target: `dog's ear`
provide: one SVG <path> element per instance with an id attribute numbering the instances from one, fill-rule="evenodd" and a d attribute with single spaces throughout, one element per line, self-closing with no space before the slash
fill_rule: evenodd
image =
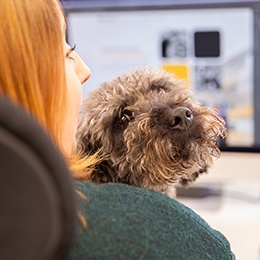
<path id="1" fill-rule="evenodd" d="M 114 182 L 115 180 L 116 171 L 113 170 L 111 166 L 111 162 L 108 160 L 103 159 L 99 164 L 98 164 L 94 170 L 91 175 L 91 180 L 95 182 L 100 183 Z"/>
<path id="2" fill-rule="evenodd" d="M 82 153 L 80 154 L 85 154 L 92 155 L 96 153 L 100 150 L 101 146 L 102 145 L 97 142 L 94 143 L 94 144 L 90 142 L 90 138 L 87 137 L 89 136 L 83 136 L 85 137 L 78 138 L 77 148 L 77 152 Z"/>
<path id="3" fill-rule="evenodd" d="M 98 152 L 101 156 L 102 157 L 101 159 L 91 174 L 91 181 L 98 183 L 105 183 L 109 182 L 114 181 L 115 177 L 114 179 L 115 172 L 112 168 L 112 164 L 110 160 L 102 153 L 102 148 L 101 141 L 96 141 L 93 144 L 90 140 L 90 136 L 86 135 L 84 136 L 80 136 L 80 138 L 79 135 L 77 136 L 78 140 L 77 152 L 83 155 L 92 155 Z"/>

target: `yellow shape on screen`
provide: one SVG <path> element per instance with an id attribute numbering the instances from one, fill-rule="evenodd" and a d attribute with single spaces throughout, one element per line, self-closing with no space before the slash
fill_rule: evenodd
<path id="1" fill-rule="evenodd" d="M 189 70 L 187 66 L 188 65 L 176 64 L 164 64 L 162 67 L 164 70 L 172 74 L 178 79 L 184 80 L 185 85 L 188 87 L 190 86 L 189 77 Z"/>

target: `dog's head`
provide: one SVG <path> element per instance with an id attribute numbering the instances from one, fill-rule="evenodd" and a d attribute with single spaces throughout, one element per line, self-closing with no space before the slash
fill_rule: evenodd
<path id="1" fill-rule="evenodd" d="M 84 102 L 81 110 L 77 137 L 79 145 L 78 149 L 86 153 L 91 153 L 101 149 L 104 160 L 92 175 L 92 179 L 99 182 L 113 181 L 127 183 L 142 187 L 148 187 L 179 182 L 185 185 L 195 180 L 200 173 L 206 172 L 208 167 L 212 164 L 213 157 L 218 157 L 220 152 L 217 146 L 219 138 L 225 136 L 226 131 L 224 122 L 214 111 L 207 107 L 200 106 L 193 100 L 189 91 L 180 81 L 175 80 L 171 74 L 148 67 L 144 69 L 138 69 L 129 74 L 123 75 L 108 83 L 104 83 L 90 94 Z"/>

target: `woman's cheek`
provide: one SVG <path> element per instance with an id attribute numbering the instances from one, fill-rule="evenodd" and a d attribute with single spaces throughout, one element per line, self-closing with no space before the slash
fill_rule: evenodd
<path id="1" fill-rule="evenodd" d="M 75 138 L 78 122 L 78 115 L 80 107 L 82 100 L 82 88 L 79 80 L 71 64 L 67 64 L 65 65 L 66 69 L 66 80 L 68 96 L 68 103 L 66 120 L 64 132 L 67 145 L 70 153 L 73 149 L 75 145 Z"/>
<path id="2" fill-rule="evenodd" d="M 77 110 L 77 112 L 82 101 L 82 87 L 79 78 L 76 73 L 73 67 L 73 65 L 69 64 L 67 64 L 66 67 L 66 78 L 68 95 L 69 103 L 72 107 L 73 110 Z"/>

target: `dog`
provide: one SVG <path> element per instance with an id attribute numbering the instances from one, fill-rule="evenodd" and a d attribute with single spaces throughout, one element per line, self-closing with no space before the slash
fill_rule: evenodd
<path id="1" fill-rule="evenodd" d="M 110 82 L 103 83 L 95 90 L 91 92 L 83 102 L 79 115 L 79 126 L 77 131 L 78 151 L 84 154 L 91 154 L 99 151 L 103 159 L 94 171 L 89 175 L 89 180 L 99 183 L 114 182 L 123 183 L 143 188 L 149 188 L 166 194 L 171 197 L 175 197 L 174 185 L 178 184 L 188 187 L 201 173 L 206 173 L 208 168 L 212 165 L 213 159 L 220 156 L 218 145 L 220 139 L 225 137 L 226 133 L 225 123 L 212 108 L 199 105 L 194 99 L 191 93 L 181 80 L 174 79 L 173 75 L 165 71 L 151 67 L 133 69 L 130 73 L 121 75 Z"/>

